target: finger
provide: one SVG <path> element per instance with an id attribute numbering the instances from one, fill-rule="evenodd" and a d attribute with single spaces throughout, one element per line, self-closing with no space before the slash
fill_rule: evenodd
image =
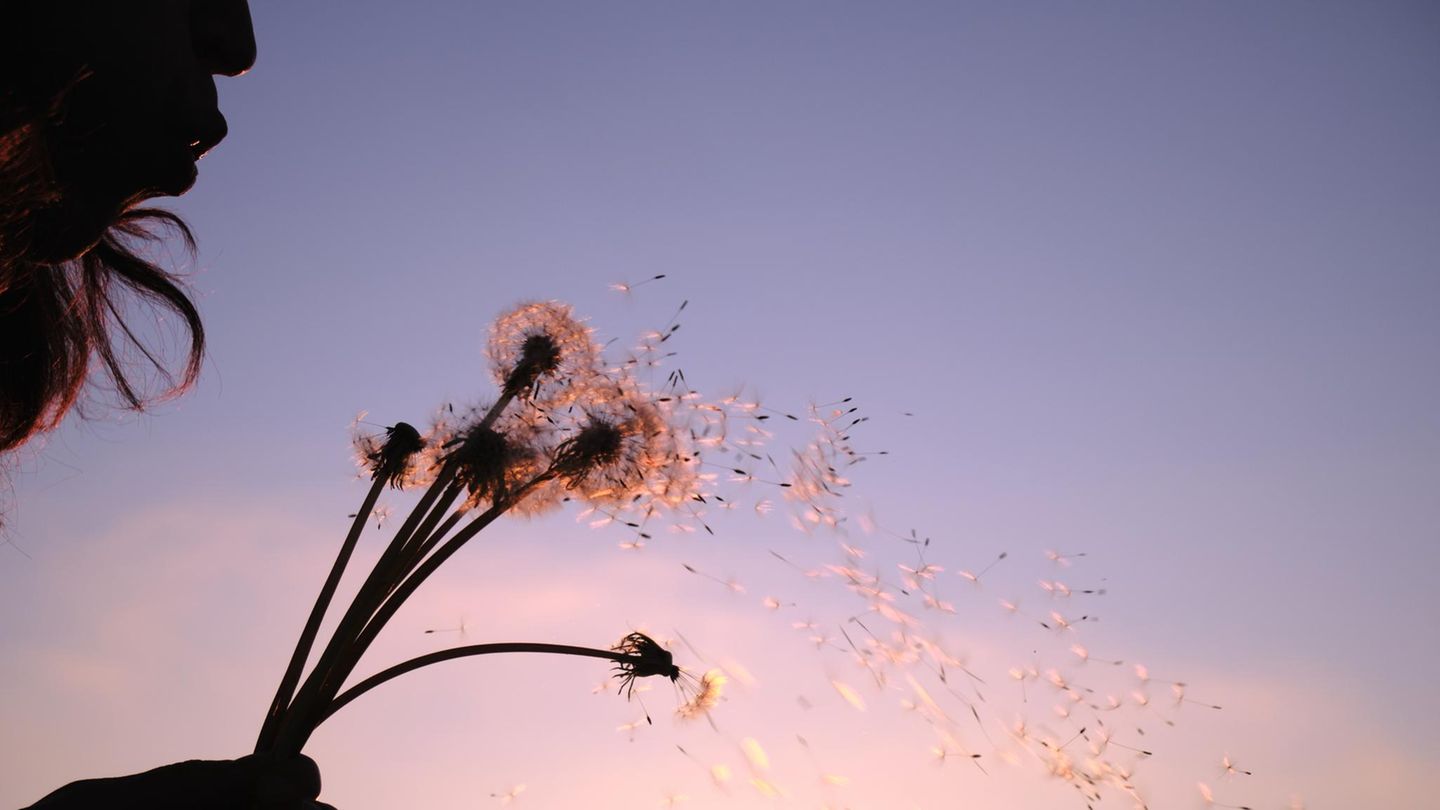
<path id="1" fill-rule="evenodd" d="M 321 785 L 321 779 L 318 767 L 312 759 L 303 755 L 282 758 L 267 753 L 245 757 L 256 770 L 255 797 L 260 807 L 302 807 L 319 796 Z"/>

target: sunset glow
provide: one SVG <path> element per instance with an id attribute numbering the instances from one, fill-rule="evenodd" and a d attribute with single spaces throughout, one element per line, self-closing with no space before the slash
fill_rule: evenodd
<path id="1" fill-rule="evenodd" d="M 359 695 L 296 682 L 320 725 L 304 743 L 336 808 L 991 808 L 995 810 L 1424 807 L 1439 794 L 1432 590 L 1440 460 L 1440 252 L 1436 13 L 1399 1 L 1370 4 L 1019 6 L 1001 3 L 613 5 L 578 4 L 252 4 L 260 53 L 254 72 L 221 85 L 230 137 L 203 161 L 196 190 L 169 203 L 196 231 L 201 253 L 191 275 L 212 347 L 198 391 L 137 418 L 97 409 L 12 459 L 0 564 L 0 807 L 23 807 L 68 781 L 250 753 L 310 609 L 352 523 L 359 539 L 309 660 L 314 662 L 393 536 L 420 525 L 399 553 L 415 573 L 374 591 L 384 626 L 356 621 Z M 365 681 L 411 659 L 427 665 Z"/>

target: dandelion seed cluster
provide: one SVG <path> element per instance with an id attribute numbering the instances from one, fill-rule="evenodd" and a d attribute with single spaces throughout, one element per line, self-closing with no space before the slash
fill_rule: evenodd
<path id="1" fill-rule="evenodd" d="M 576 320 L 568 306 L 554 302 L 526 303 L 500 316 L 492 329 L 486 352 L 493 376 L 514 401 L 491 416 L 489 405 L 458 410 L 450 404 L 439 408 L 414 459 L 394 481 L 398 487 L 428 483 L 447 462 L 456 465 L 456 477 L 467 486 L 473 507 L 495 504 L 497 498 L 526 491 L 507 505 L 512 514 L 531 516 L 549 511 L 573 499 L 616 520 L 622 515 L 643 522 L 663 514 L 678 519 L 699 518 L 712 476 L 701 472 L 704 447 L 724 448 L 728 423 L 744 416 L 745 406 L 732 400 L 709 404 L 683 386 L 683 377 L 672 377 L 658 390 L 641 383 L 635 372 L 656 365 L 640 358 L 646 349 L 615 364 L 606 365 L 588 327 Z M 377 435 L 357 433 L 354 446 L 363 469 L 373 474 L 385 441 Z"/>
<path id="2" fill-rule="evenodd" d="M 297 754 L 317 725 L 360 694 L 410 670 L 454 657 L 509 652 L 557 652 L 615 659 L 630 692 L 635 678 L 661 674 L 678 681 L 682 675 L 663 648 L 637 633 L 627 638 L 619 652 L 534 643 L 476 645 L 398 664 L 340 693 L 350 674 L 390 618 L 427 578 L 465 543 L 504 514 L 535 515 L 574 499 L 636 529 L 636 547 L 646 538 L 645 524 L 662 516 L 699 519 L 709 477 L 701 472 L 700 446 L 718 437 L 713 418 L 728 419 L 724 407 L 704 405 L 676 371 L 659 390 L 641 382 L 636 371 L 655 367 L 632 356 L 617 364 L 605 364 L 588 328 L 559 302 L 530 302 L 499 316 L 485 349 L 500 391 L 493 403 L 460 409 L 443 404 L 425 434 L 401 421 L 378 432 L 361 428 L 364 414 L 352 426 L 356 459 L 373 483 L 325 583 L 267 715 L 256 750 Z M 332 597 L 361 532 L 373 514 L 380 525 L 391 509 L 376 503 L 382 487 L 427 486 L 418 504 L 400 524 L 303 683 L 298 682 Z M 702 714 L 716 703 L 722 678 L 705 678 L 682 712 L 688 716 Z M 679 326 L 674 323 L 650 345 L 662 344 Z"/>

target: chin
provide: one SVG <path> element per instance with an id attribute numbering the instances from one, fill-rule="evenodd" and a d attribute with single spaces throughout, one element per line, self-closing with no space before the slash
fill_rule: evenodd
<path id="1" fill-rule="evenodd" d="M 35 212 L 32 219 L 31 238 L 27 253 L 32 260 L 42 264 L 55 264 L 78 258 L 96 246 L 108 231 L 125 212 L 157 197 L 178 196 L 190 191 L 199 176 L 194 159 L 187 153 L 166 155 L 164 160 L 148 160 L 142 179 L 138 175 L 126 183 L 104 188 L 70 188 L 62 190 L 57 201 Z"/>

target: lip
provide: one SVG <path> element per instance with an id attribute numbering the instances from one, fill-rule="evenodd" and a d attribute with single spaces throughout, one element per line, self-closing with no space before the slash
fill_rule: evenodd
<path id="1" fill-rule="evenodd" d="M 195 183 L 198 177 L 197 159 L 194 146 L 188 144 L 172 142 L 162 153 L 157 154 L 143 178 L 137 178 L 145 189 L 143 193 L 147 196 L 154 194 L 166 196 L 179 196 L 187 192 Z"/>
<path id="2" fill-rule="evenodd" d="M 193 160 L 198 161 L 206 155 L 225 138 L 228 133 L 228 124 L 224 116 L 216 108 L 212 108 L 201 122 L 191 128 L 185 141 Z"/>

